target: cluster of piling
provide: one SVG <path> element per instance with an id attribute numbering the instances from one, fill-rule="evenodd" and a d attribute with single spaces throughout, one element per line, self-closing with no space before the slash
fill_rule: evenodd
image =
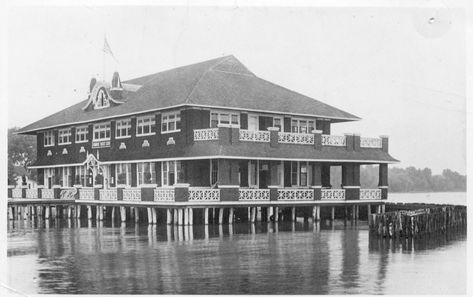
<path id="1" fill-rule="evenodd" d="M 450 229 L 453 229 L 466 227 L 467 221 L 467 213 L 466 206 L 461 206 L 444 205 L 440 206 L 433 206 L 417 209 L 407 210 L 405 209 L 383 213 L 371 214 L 369 218 L 369 228 L 371 233 L 381 237 L 398 237 L 409 238 L 422 237 L 423 235 L 441 232 L 446 232 Z"/>

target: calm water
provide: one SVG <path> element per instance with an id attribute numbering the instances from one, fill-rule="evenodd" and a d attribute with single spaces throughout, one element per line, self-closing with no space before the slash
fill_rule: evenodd
<path id="1" fill-rule="evenodd" d="M 332 226 L 327 222 L 316 224 L 302 222 L 273 224 L 261 223 L 254 225 L 246 223 L 218 226 L 169 227 L 165 225 L 154 226 L 129 224 L 112 226 L 110 222 L 96 227 L 96 222 L 59 220 L 50 222 L 21 220 L 8 223 L 8 254 L 9 284 L 13 289 L 26 294 L 42 293 L 133 294 L 368 294 L 466 294 L 466 232 L 458 232 L 422 240 L 407 242 L 370 238 L 366 223 L 362 222 L 355 226 L 337 220 Z"/>

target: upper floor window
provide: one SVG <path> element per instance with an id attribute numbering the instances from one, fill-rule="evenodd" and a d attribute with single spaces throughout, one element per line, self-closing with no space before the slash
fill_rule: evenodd
<path id="1" fill-rule="evenodd" d="M 312 133 L 312 132 L 315 128 L 315 122 L 314 120 L 296 119 L 292 119 L 291 122 L 291 132 L 296 133 Z"/>
<path id="2" fill-rule="evenodd" d="M 164 113 L 163 112 L 161 120 L 162 118 L 161 130 L 163 133 L 174 132 L 178 132 L 180 131 L 181 119 L 180 112 L 173 112 L 171 113 Z"/>
<path id="3" fill-rule="evenodd" d="M 58 132 L 58 143 L 59 145 L 70 144 L 71 142 L 71 129 L 69 128 L 67 129 L 60 129 Z"/>
<path id="4" fill-rule="evenodd" d="M 107 123 L 99 123 L 94 125 L 93 129 L 94 133 L 93 136 L 93 140 L 109 140 L 110 138 L 111 132 L 110 128 L 110 124 L 109 122 Z"/>
<path id="5" fill-rule="evenodd" d="M 116 138 L 123 138 L 130 137 L 131 135 L 131 121 L 130 119 L 126 119 L 124 120 L 120 120 L 116 121 Z"/>
<path id="6" fill-rule="evenodd" d="M 87 142 L 88 132 L 88 127 L 86 126 L 76 127 L 75 139 L 76 143 L 85 142 Z"/>
<path id="7" fill-rule="evenodd" d="M 223 112 L 213 112 L 211 114 L 210 123 L 210 127 L 213 128 L 217 128 L 219 124 L 228 125 L 232 125 L 239 126 L 240 124 L 240 117 L 239 113 Z"/>
<path id="8" fill-rule="evenodd" d="M 53 131 L 45 131 L 43 135 L 43 142 L 45 147 L 50 146 L 54 146 L 54 135 Z"/>
<path id="9" fill-rule="evenodd" d="M 137 126 L 136 135 L 138 136 L 151 135 L 156 133 L 154 131 L 155 127 L 155 116 L 144 116 L 146 117 L 141 117 L 137 118 Z"/>

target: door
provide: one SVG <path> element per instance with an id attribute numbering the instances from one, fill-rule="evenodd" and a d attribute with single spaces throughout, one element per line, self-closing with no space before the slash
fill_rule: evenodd
<path id="1" fill-rule="evenodd" d="M 254 115 L 250 114 L 248 116 L 248 130 L 253 131 L 257 131 L 258 129 L 258 115 Z"/>

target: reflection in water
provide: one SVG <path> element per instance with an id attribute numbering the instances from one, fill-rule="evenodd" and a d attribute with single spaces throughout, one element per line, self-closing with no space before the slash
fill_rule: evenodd
<path id="1" fill-rule="evenodd" d="M 342 221 L 313 223 L 304 222 L 288 223 L 284 222 L 250 224 L 177 226 L 161 225 L 140 225 L 120 223 L 70 220 L 32 221 L 9 221 L 8 246 L 8 263 L 11 286 L 25 293 L 154 294 L 305 294 L 388 294 L 405 293 L 396 283 L 417 285 L 409 270 L 404 274 L 405 267 L 415 263 L 415 273 L 429 276 L 432 271 L 429 260 L 439 263 L 452 270 L 464 270 L 465 264 L 461 257 L 466 256 L 465 229 L 456 233 L 440 234 L 412 240 L 383 239 L 370 236 L 365 222 L 357 225 L 346 224 Z M 448 293 L 466 293 L 466 279 L 453 275 L 443 275 L 437 279 L 431 279 L 430 284 L 416 293 L 437 293 L 436 288 L 450 284 Z"/>

